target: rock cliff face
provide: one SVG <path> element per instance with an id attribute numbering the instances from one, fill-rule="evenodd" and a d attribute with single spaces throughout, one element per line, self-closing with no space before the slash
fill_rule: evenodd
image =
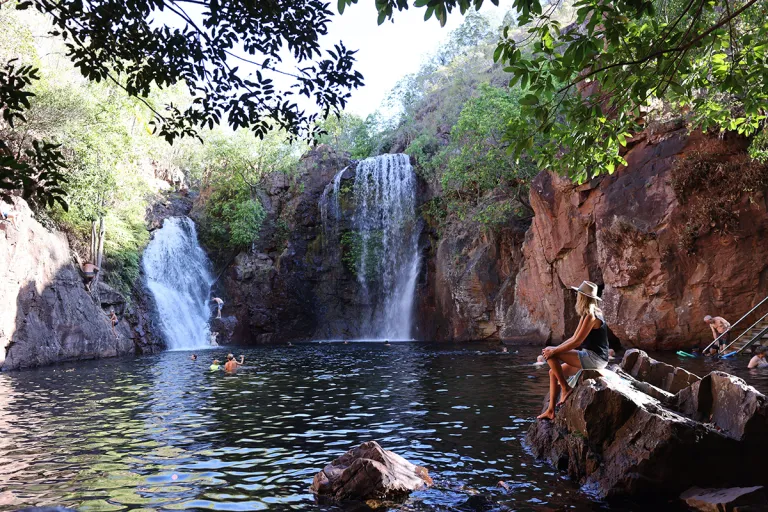
<path id="1" fill-rule="evenodd" d="M 17 199 L 12 207 L 21 217 L 17 219 L 18 231 L 8 222 L 0 222 L 0 253 L 3 263 L 0 267 L 0 294 L 6 303 L 0 310 L 0 367 L 4 370 L 44 365 L 62 361 L 110 357 L 142 351 L 153 351 L 153 340 L 145 330 L 147 323 L 139 309 L 127 310 L 123 298 L 103 283 L 99 284 L 97 293 L 93 296 L 85 291 L 79 271 L 73 262 L 65 234 L 48 231 L 33 218 L 30 210 L 23 200 Z M 113 306 L 120 320 L 113 335 L 107 313 Z M 134 318 L 135 331 L 125 318 Z"/>
<path id="2" fill-rule="evenodd" d="M 259 199 L 267 212 L 268 219 L 252 251 L 239 254 L 221 278 L 221 283 L 238 319 L 239 331 L 234 334 L 233 340 L 261 343 L 322 337 L 324 333 L 318 332 L 319 318 L 339 332 L 344 332 L 344 322 L 355 322 L 355 305 L 351 298 L 355 280 L 339 261 L 324 261 L 324 243 L 339 243 L 325 240 L 319 204 L 324 189 L 338 172 L 351 164 L 350 160 L 336 153 L 326 146 L 321 146 L 303 157 L 296 175 L 292 179 L 283 174 L 271 174 L 262 185 L 262 191 Z"/>
<path id="3" fill-rule="evenodd" d="M 670 125 L 656 134 L 648 132 L 637 138 L 625 156 L 628 167 L 580 186 L 547 171 L 540 174 L 531 185 L 530 202 L 535 214 L 521 244 L 522 231 L 512 226 L 490 235 L 470 225 L 452 226 L 441 240 L 430 268 L 428 292 L 421 294 L 420 323 L 439 340 L 495 338 L 558 343 L 571 334 L 576 325 L 573 293 L 567 287 L 588 279 L 600 285 L 606 319 L 612 331 L 624 345 L 652 349 L 674 349 L 690 347 L 712 337 L 702 319 L 707 314 L 719 314 L 733 322 L 768 294 L 768 245 L 764 243 L 768 225 L 764 192 L 742 197 L 735 207 L 735 227 L 726 235 L 708 227 L 690 237 L 690 205 L 679 203 L 672 186 L 675 163 L 693 154 L 738 166 L 745 158 L 744 141 L 730 137 L 718 138 L 695 133 L 690 136 L 685 129 Z"/>
<path id="4" fill-rule="evenodd" d="M 528 224 L 525 220 L 497 229 L 488 229 L 475 222 L 450 224 L 444 235 L 435 245 L 434 255 L 424 253 L 425 276 L 417 291 L 419 296 L 417 333 L 424 339 L 451 340 L 463 341 L 468 340 L 509 338 L 514 334 L 510 328 L 512 323 L 508 317 L 510 305 L 515 303 L 515 284 L 518 272 L 523 262 L 522 245 Z"/>

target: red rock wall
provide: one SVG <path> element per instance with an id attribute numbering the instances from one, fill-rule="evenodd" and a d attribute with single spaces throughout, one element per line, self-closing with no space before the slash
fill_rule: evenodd
<path id="1" fill-rule="evenodd" d="M 768 218 L 765 195 L 761 191 L 745 198 L 740 205 L 738 229 L 727 235 L 710 232 L 699 235 L 692 253 L 680 246 L 680 232 L 687 218 L 686 207 L 678 202 L 670 184 L 671 170 L 675 160 L 693 151 L 723 155 L 727 158 L 744 158 L 744 142 L 730 137 L 720 139 L 679 129 L 657 135 L 646 135 L 624 156 L 629 165 L 613 174 L 580 186 L 550 173 L 542 173 L 534 180 L 530 197 L 535 216 L 523 246 L 524 261 L 516 280 L 514 300 L 506 315 L 510 333 L 540 341 L 559 342 L 571 334 L 575 326 L 573 293 L 567 287 L 589 279 L 603 286 L 604 310 L 610 329 L 624 344 L 653 350 L 686 348 L 711 339 L 709 328 L 701 320 L 707 314 L 718 314 L 733 322 L 768 294 Z"/>

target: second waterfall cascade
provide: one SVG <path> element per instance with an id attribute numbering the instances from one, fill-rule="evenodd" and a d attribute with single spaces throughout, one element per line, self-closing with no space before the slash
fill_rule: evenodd
<path id="1" fill-rule="evenodd" d="M 417 180 L 408 156 L 404 154 L 387 154 L 360 161 L 356 168 L 350 193 L 355 206 L 351 218 L 347 224 L 352 229 L 339 233 L 342 211 L 338 197 L 344 192 L 341 177 L 346 170 L 340 171 L 324 192 L 321 205 L 325 233 L 345 246 L 359 285 L 359 301 L 366 306 L 367 313 L 361 321 L 357 335 L 365 339 L 381 339 L 404 340 L 411 339 L 415 288 L 420 266 L 419 246 L 420 226 L 416 212 Z M 331 246 L 326 250 L 336 250 Z"/>
<path id="2" fill-rule="evenodd" d="M 155 300 L 165 340 L 170 350 L 203 348 L 210 345 L 209 319 L 211 318 L 211 308 L 209 302 L 210 291 L 213 281 L 207 256 L 198 243 L 194 221 L 186 217 L 173 217 L 165 220 L 161 229 L 157 230 L 144 252 L 142 264 L 147 280 L 147 285 Z"/>

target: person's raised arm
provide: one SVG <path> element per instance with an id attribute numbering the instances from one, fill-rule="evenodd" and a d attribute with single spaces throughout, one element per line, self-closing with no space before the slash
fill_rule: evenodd
<path id="1" fill-rule="evenodd" d="M 239 365 L 243 365 L 244 363 L 244 355 L 241 355 L 240 358 Z"/>

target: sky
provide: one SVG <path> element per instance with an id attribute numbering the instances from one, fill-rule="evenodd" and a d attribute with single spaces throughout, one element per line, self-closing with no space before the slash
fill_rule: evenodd
<path id="1" fill-rule="evenodd" d="M 358 4 L 347 7 L 343 15 L 336 15 L 329 26 L 329 34 L 320 41 L 328 49 L 341 39 L 348 49 L 358 49 L 356 70 L 363 74 L 365 86 L 353 91 L 346 111 L 365 117 L 377 109 L 390 91 L 401 78 L 418 70 L 420 66 L 448 37 L 450 31 L 460 26 L 464 16 L 456 9 L 449 17 L 446 26 L 442 27 L 434 17 L 427 21 L 423 19 L 425 9 L 412 7 L 408 10 L 394 13 L 393 21 L 385 21 L 383 25 L 377 25 L 377 13 L 374 0 L 359 0 Z M 511 7 L 512 0 L 501 0 L 499 9 L 487 2 L 479 12 L 496 17 Z M 336 2 L 332 2 L 334 11 Z"/>

